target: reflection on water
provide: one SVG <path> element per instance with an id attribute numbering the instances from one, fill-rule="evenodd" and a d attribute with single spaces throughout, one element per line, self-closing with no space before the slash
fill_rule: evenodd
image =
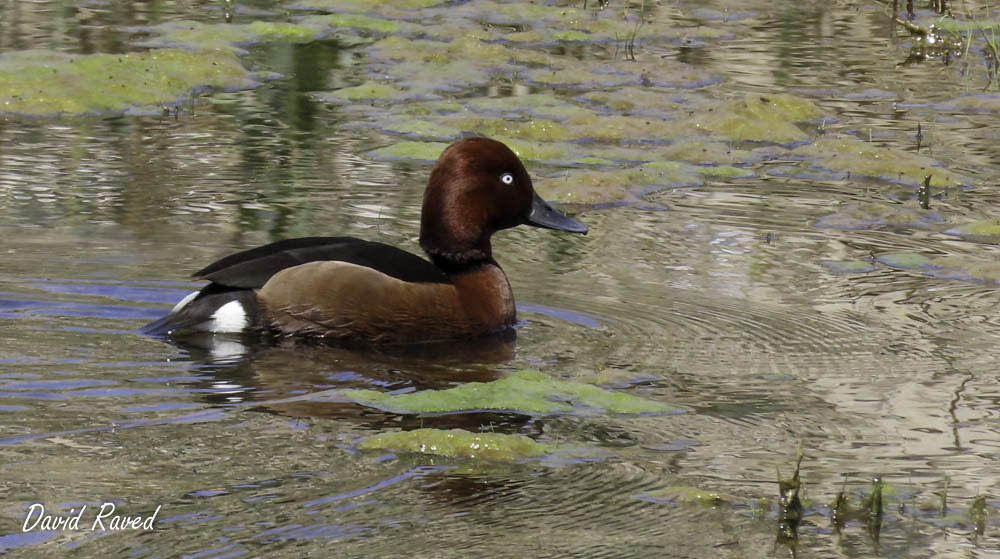
<path id="1" fill-rule="evenodd" d="M 351 111 L 314 102 L 308 93 L 353 84 L 354 53 L 322 42 L 253 48 L 247 60 L 287 77 L 259 90 L 217 95 L 161 117 L 6 118 L 0 122 L 0 513 L 0 550 L 144 556 L 333 553 L 339 556 L 625 556 L 758 557 L 796 550 L 811 556 L 984 556 L 997 550 L 995 514 L 977 531 L 967 512 L 978 493 L 993 511 L 1000 397 L 995 381 L 997 310 L 995 286 L 876 265 L 865 273 L 834 273 L 823 261 L 870 260 L 895 251 L 995 260 L 997 247 L 932 231 L 885 225 L 857 231 L 815 227 L 816 221 L 849 203 L 898 203 L 914 196 L 910 189 L 816 170 L 812 178 L 788 177 L 788 161 L 761 159 L 758 179 L 651 193 L 636 205 L 573 208 L 592 231 L 582 239 L 517 229 L 498 234 L 494 249 L 518 296 L 517 339 L 378 351 L 286 343 L 263 346 L 237 338 L 166 341 L 142 337 L 134 329 L 159 316 L 194 287 L 185 275 L 224 254 L 292 235 L 353 235 L 415 250 L 426 165 L 375 163 L 359 155 L 388 139 L 351 125 Z M 717 43 L 656 44 L 643 47 L 728 76 L 721 92 L 796 90 L 838 118 L 827 125 L 910 149 L 920 121 L 937 159 L 952 163 L 978 182 L 996 182 L 995 115 L 947 113 L 930 104 L 959 95 L 962 86 L 942 83 L 933 64 L 895 67 L 907 54 L 890 36 L 881 4 L 703 3 L 678 4 L 678 22 L 714 26 L 729 34 Z M 339 387 L 404 392 L 493 380 L 525 367 L 683 406 L 691 412 L 668 416 L 593 417 L 471 413 L 422 417 L 387 413 L 352 404 L 296 399 Z M 128 27 L 184 18 L 221 18 L 214 3 L 32 3 L 0 7 L 0 51 L 47 47 L 79 53 L 121 51 Z M 500 465 L 356 450 L 357 441 L 376 432 L 429 426 L 523 434 L 561 449 L 545 459 Z M 38 501 L 65 513 L 76 504 L 110 501 L 135 515 L 163 508 L 154 533 L 20 532 L 27 505 Z M 850 521 L 836 535 L 827 506 L 841 490 L 858 503 L 877 474 L 894 488 L 879 531 Z M 801 475 L 809 493 L 795 543 L 778 531 L 776 468 L 790 474 L 800 442 L 806 453 Z M 996 195 L 984 187 L 937 194 L 934 210 L 965 222 L 995 217 Z M 704 488 L 727 496 L 714 507 L 649 497 L 672 487 Z M 235 2 L 236 19 L 276 5 Z M 609 48 L 577 51 L 578 56 L 608 57 Z"/>

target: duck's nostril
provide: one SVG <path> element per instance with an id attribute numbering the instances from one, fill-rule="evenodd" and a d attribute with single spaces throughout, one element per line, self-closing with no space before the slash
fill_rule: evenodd
<path id="1" fill-rule="evenodd" d="M 573 233 L 585 234 L 589 231 L 586 226 L 579 222 L 566 216 L 553 208 L 535 193 L 530 210 L 525 219 L 526 224 L 540 227 L 553 229 Z"/>

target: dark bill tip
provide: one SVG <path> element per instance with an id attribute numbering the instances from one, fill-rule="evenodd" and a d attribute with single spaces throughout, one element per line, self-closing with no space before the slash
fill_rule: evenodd
<path id="1" fill-rule="evenodd" d="M 526 218 L 525 223 L 533 226 L 574 233 L 586 234 L 589 230 L 585 225 L 564 215 L 551 207 L 548 203 L 543 200 L 535 193 L 533 197 L 531 208 Z"/>

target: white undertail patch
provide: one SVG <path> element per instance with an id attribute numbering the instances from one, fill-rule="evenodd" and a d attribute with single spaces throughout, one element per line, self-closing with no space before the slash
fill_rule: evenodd
<path id="1" fill-rule="evenodd" d="M 213 337 L 210 349 L 212 363 L 234 363 L 240 360 L 247 354 L 248 350 L 247 346 L 240 342 L 227 340 Z M 242 392 L 244 389 L 240 388 L 238 391 Z M 216 383 L 215 387 L 219 387 Z"/>
<path id="2" fill-rule="evenodd" d="M 237 333 L 242 331 L 248 326 L 247 314 L 242 304 L 238 301 L 230 301 L 216 310 L 212 315 L 208 330 L 217 333 Z"/>

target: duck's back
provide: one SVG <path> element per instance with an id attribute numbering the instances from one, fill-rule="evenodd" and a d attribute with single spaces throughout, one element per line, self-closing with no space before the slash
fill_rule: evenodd
<path id="1" fill-rule="evenodd" d="M 194 273 L 193 277 L 229 287 L 252 289 L 261 287 L 275 274 L 287 268 L 315 261 L 333 261 L 346 262 L 370 268 L 404 281 L 419 283 L 448 283 L 448 277 L 430 262 L 414 254 L 390 245 L 345 236 L 337 237 L 310 237 L 282 240 L 227 256 Z"/>
<path id="2" fill-rule="evenodd" d="M 430 262 L 416 255 L 390 245 L 348 237 L 308 237 L 283 240 L 227 256 L 196 272 L 193 277 L 207 280 L 211 282 L 201 290 L 186 297 L 166 316 L 146 326 L 142 332 L 152 335 L 164 335 L 175 331 L 188 329 L 218 332 L 231 332 L 266 329 L 270 323 L 259 303 L 256 293 L 281 271 L 315 262 L 343 262 L 367 269 L 403 282 L 418 284 L 450 284 L 448 276 Z"/>

